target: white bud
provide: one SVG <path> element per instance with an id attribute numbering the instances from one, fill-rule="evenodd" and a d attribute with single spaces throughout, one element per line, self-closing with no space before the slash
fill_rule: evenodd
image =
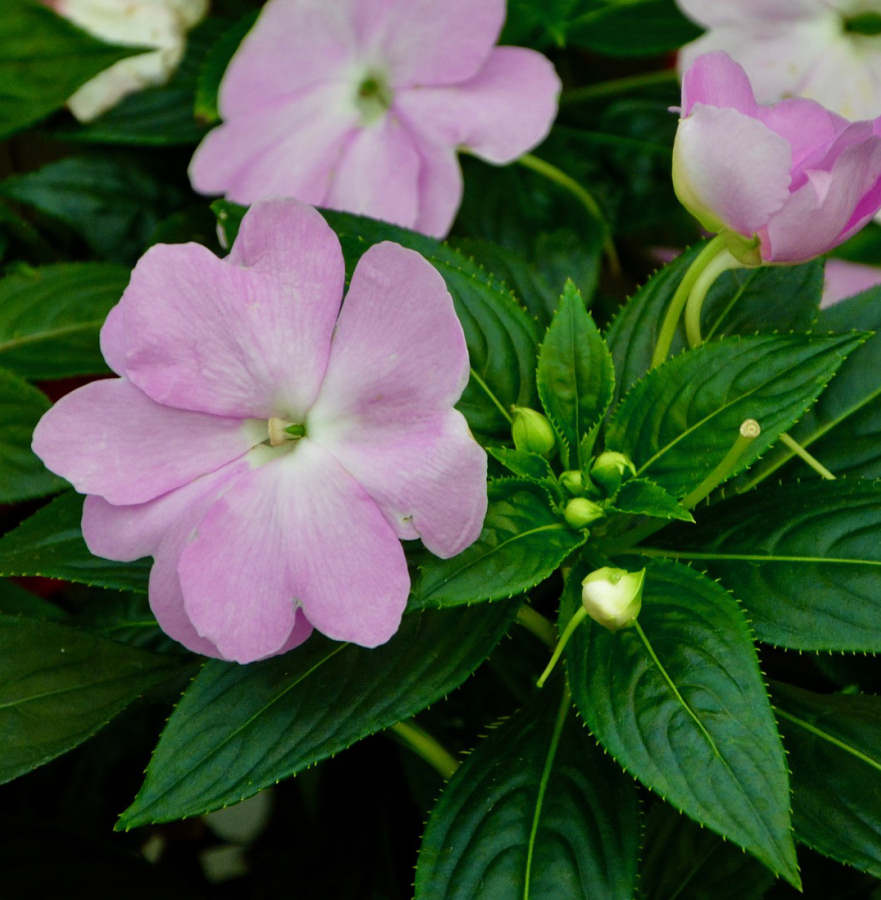
<path id="1" fill-rule="evenodd" d="M 582 604 L 588 615 L 601 625 L 613 631 L 632 626 L 636 621 L 641 608 L 645 569 L 636 572 L 610 567 L 603 567 L 589 574 L 582 582 Z"/>

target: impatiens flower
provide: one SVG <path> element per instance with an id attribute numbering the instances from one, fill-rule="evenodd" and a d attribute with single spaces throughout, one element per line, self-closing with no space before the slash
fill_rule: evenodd
<path id="1" fill-rule="evenodd" d="M 207 14 L 208 0 L 44 0 L 56 12 L 107 43 L 145 47 L 156 47 L 154 51 L 136 55 L 119 61 L 80 87 L 68 101 L 68 105 L 75 118 L 85 122 L 96 118 L 130 93 L 165 83 L 178 65 L 184 53 L 186 33 Z"/>
<path id="2" fill-rule="evenodd" d="M 388 241 L 367 249 L 355 270 L 341 311 L 344 267 L 339 241 L 317 212 L 294 201 L 273 201 L 251 208 L 228 257 L 221 261 L 200 244 L 154 245 L 139 262 L 119 304 L 110 312 L 101 334 L 102 351 L 118 378 L 93 382 L 62 398 L 38 423 L 32 447 L 48 466 L 86 494 L 82 533 L 95 554 L 124 562 L 152 554 L 149 596 L 154 615 L 167 633 L 196 652 L 244 663 L 283 652 L 305 640 L 313 627 L 332 638 L 375 647 L 397 630 L 410 587 L 401 540 L 418 538 L 437 556 L 454 556 L 478 537 L 486 507 L 486 457 L 454 407 L 469 377 L 469 364 L 463 333 L 441 275 L 418 254 Z"/>
<path id="3" fill-rule="evenodd" d="M 825 272 L 823 292 L 820 307 L 824 308 L 874 287 L 881 285 L 881 267 L 855 263 L 838 259 L 828 259 L 825 264 Z"/>
<path id="4" fill-rule="evenodd" d="M 206 135 L 189 166 L 194 189 L 206 194 L 222 194 L 243 204 L 275 196 L 290 196 L 315 205 L 368 215 L 441 237 L 449 230 L 462 196 L 462 180 L 456 153 L 462 148 L 496 165 L 509 162 L 541 142 L 548 132 L 555 114 L 560 83 L 550 62 L 537 52 L 518 47 L 493 47 L 505 18 L 505 0 L 268 0 L 256 24 L 234 56 L 220 86 L 219 110 L 225 123 Z"/>
<path id="5" fill-rule="evenodd" d="M 686 14 L 710 31 L 681 50 L 679 60 L 681 70 L 686 71 L 700 55 L 713 51 L 725 51 L 745 68 L 760 103 L 771 103 L 787 97 L 800 96 L 815 100 L 831 110 L 850 119 L 870 119 L 881 114 L 881 0 L 676 0 Z"/>
<path id="6" fill-rule="evenodd" d="M 731 235 L 731 251 L 742 263 L 779 262 L 792 263 L 810 259 L 843 242 L 871 219 L 881 206 L 881 121 L 851 123 L 810 100 L 792 98 L 766 107 L 757 103 L 745 71 L 723 52 L 700 56 L 683 76 L 681 118 L 674 145 L 673 176 L 677 197 L 708 230 Z"/>

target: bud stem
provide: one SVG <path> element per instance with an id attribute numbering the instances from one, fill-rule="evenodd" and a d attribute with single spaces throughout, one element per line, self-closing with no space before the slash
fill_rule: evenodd
<path id="1" fill-rule="evenodd" d="M 569 621 L 560 637 L 560 638 L 547 666 L 537 681 L 537 687 L 541 688 L 551 674 L 572 634 L 578 626 L 588 615 L 587 610 L 582 606 L 580 606 Z"/>
<path id="2" fill-rule="evenodd" d="M 709 241 L 688 268 L 675 292 L 665 315 L 651 362 L 651 368 L 658 366 L 667 358 L 685 305 L 699 276 L 715 257 L 729 252 L 726 243 L 724 235 L 720 234 Z"/>
<path id="3" fill-rule="evenodd" d="M 797 455 L 824 479 L 829 480 L 835 480 L 836 476 L 821 463 L 787 433 L 781 433 L 779 437 L 783 444 Z"/>
<path id="4" fill-rule="evenodd" d="M 519 624 L 550 648 L 555 646 L 555 630 L 553 624 L 525 602 L 518 610 L 515 617 Z"/>
<path id="5" fill-rule="evenodd" d="M 744 453 L 751 444 L 762 433 L 758 422 L 753 419 L 747 419 L 741 424 L 737 438 L 724 458 L 706 477 L 699 485 L 684 498 L 681 502 L 686 509 L 690 509 L 706 497 L 720 484 L 730 476 L 736 467 Z"/>
<path id="6" fill-rule="evenodd" d="M 703 343 L 700 325 L 701 312 L 706 297 L 711 287 L 722 273 L 729 270 L 744 267 L 742 263 L 733 256 L 729 250 L 725 249 L 712 259 L 698 276 L 688 297 L 684 318 L 686 333 L 690 347 L 694 348 Z"/>
<path id="7" fill-rule="evenodd" d="M 410 720 L 396 723 L 388 728 L 408 747 L 430 765 L 446 780 L 452 776 L 458 767 L 459 763 L 434 737 Z"/>

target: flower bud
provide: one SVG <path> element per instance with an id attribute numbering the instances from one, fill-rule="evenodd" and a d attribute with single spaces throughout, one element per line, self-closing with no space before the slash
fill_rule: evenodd
<path id="1" fill-rule="evenodd" d="M 589 574 L 582 582 L 582 604 L 588 615 L 601 625 L 612 631 L 632 626 L 636 621 L 641 608 L 645 569 L 636 572 L 610 567 L 603 567 Z"/>
<path id="2" fill-rule="evenodd" d="M 567 470 L 560 475 L 559 480 L 563 487 L 571 494 L 576 496 L 584 493 L 584 481 L 582 472 L 579 470 Z"/>
<path id="3" fill-rule="evenodd" d="M 603 487 L 607 494 L 613 494 L 620 485 L 624 477 L 625 473 L 629 471 L 631 475 L 636 475 L 636 470 L 632 461 L 624 454 L 614 451 L 604 451 L 595 460 L 590 472 L 592 478 Z"/>
<path id="4" fill-rule="evenodd" d="M 512 436 L 515 447 L 519 450 L 537 453 L 543 456 L 550 456 L 556 444 L 556 439 L 554 431 L 548 419 L 540 413 L 529 408 L 513 406 L 514 417 L 512 425 Z"/>
<path id="5" fill-rule="evenodd" d="M 606 513 L 603 507 L 591 500 L 581 497 L 575 497 L 568 502 L 564 510 L 564 517 L 567 523 L 573 528 L 580 529 L 597 520 L 604 517 Z"/>

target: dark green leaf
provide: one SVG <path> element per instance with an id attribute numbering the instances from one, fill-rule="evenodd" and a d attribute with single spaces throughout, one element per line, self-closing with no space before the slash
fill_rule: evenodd
<path id="1" fill-rule="evenodd" d="M 221 81 L 230 60 L 245 36 L 256 20 L 258 13 L 252 10 L 223 31 L 222 35 L 215 41 L 201 59 L 197 77 L 194 110 L 199 120 L 208 123 L 219 122 L 220 116 L 218 109 L 218 92 Z"/>
<path id="2" fill-rule="evenodd" d="M 341 750 L 364 737 L 411 716 L 456 688 L 480 665 L 507 630 L 518 602 L 465 610 L 431 611 L 406 616 L 397 634 L 387 644 L 372 650 L 327 640 L 317 635 L 292 653 L 246 666 L 211 660 L 186 691 L 168 723 L 150 763 L 144 784 L 132 806 L 121 815 L 120 826 L 125 828 L 194 815 L 234 803 Z"/>
<path id="3" fill-rule="evenodd" d="M 488 453 L 516 475 L 522 478 L 535 479 L 540 481 L 554 478 L 552 469 L 547 459 L 539 454 L 521 450 L 512 449 L 508 447 L 490 447 L 485 448 Z"/>
<path id="4" fill-rule="evenodd" d="M 492 482 L 489 486 L 489 506 L 483 529 L 477 541 L 457 556 L 444 560 L 431 556 L 424 557 L 411 599 L 411 608 L 444 607 L 509 597 L 527 590 L 549 577 L 570 553 L 586 541 L 585 533 L 571 529 L 551 507 L 546 491 L 532 483 L 513 479 Z"/>
<path id="5" fill-rule="evenodd" d="M 492 732 L 466 759 L 451 779 L 429 819 L 417 864 L 415 897 L 419 900 L 469 900 L 480 897 L 507 900 L 538 898 L 629 900 L 633 897 L 640 837 L 639 808 L 633 783 L 601 754 L 588 734 L 575 722 L 566 700 L 562 719 L 550 697 L 538 696 L 523 710 Z"/>
<path id="6" fill-rule="evenodd" d="M 129 271 L 121 266 L 98 263 L 73 263 L 21 269 L 0 281 L 0 364 L 30 379 L 46 379 L 105 372 L 107 368 L 98 346 L 98 333 L 108 311 L 119 299 L 128 281 Z"/>
<path id="7" fill-rule="evenodd" d="M 626 454 L 636 463 L 638 475 L 647 475 L 676 497 L 682 497 L 708 476 L 725 457 L 739 435 L 739 427 L 746 418 L 758 420 L 762 432 L 745 450 L 731 474 L 752 464 L 815 400 L 846 357 L 864 340 L 862 334 L 835 336 L 766 335 L 724 338 L 679 355 L 654 370 L 632 389 L 613 415 L 606 432 L 606 447 Z"/>
<path id="8" fill-rule="evenodd" d="M 676 519 L 688 522 L 694 522 L 693 516 L 665 490 L 650 480 L 643 478 L 633 478 L 623 484 L 614 498 L 612 508 L 619 512 L 635 515 L 644 515 L 664 519 Z"/>
<path id="9" fill-rule="evenodd" d="M 797 886 L 799 879 L 789 820 L 789 788 L 785 759 L 759 669 L 746 618 L 733 597 L 719 585 L 684 565 L 652 562 L 648 568 L 639 627 L 612 633 L 590 621 L 576 630 L 566 650 L 569 681 L 576 706 L 594 735 L 626 770 L 686 814 L 740 846 Z M 579 602 L 583 568 L 576 567 L 569 579 L 561 610 L 561 622 L 568 621 Z"/>
<path id="10" fill-rule="evenodd" d="M 0 26 L 0 139 L 5 137 L 38 121 L 63 105 L 78 87 L 120 59 L 142 52 L 140 48 L 112 46 L 101 41 L 63 19 L 35 0 L 4 0 Z"/>
<path id="11" fill-rule="evenodd" d="M 776 682 L 773 691 L 780 726 L 788 752 L 793 788 L 793 822 L 798 839 L 819 852 L 881 878 L 881 714 L 881 698 L 873 695 L 821 695 Z"/>
<path id="12" fill-rule="evenodd" d="M 588 461 L 581 459 L 581 440 L 604 415 L 612 399 L 615 379 L 612 359 L 603 339 L 586 309 L 580 294 L 571 280 L 566 285 L 557 311 L 540 349 L 537 375 L 538 391 L 546 413 L 566 446 L 578 459 L 570 459 L 572 466 L 581 470 Z"/>
<path id="13" fill-rule="evenodd" d="M 150 563 L 146 560 L 129 563 L 114 562 L 91 555 L 83 541 L 80 526 L 83 498 L 70 490 L 56 498 L 0 540 L 0 576 L 35 575 L 55 578 L 107 588 L 146 593 Z"/>
<path id="14" fill-rule="evenodd" d="M 657 543 L 670 548 L 657 553 L 693 562 L 721 580 L 745 605 L 760 640 L 794 649 L 881 652 L 881 483 L 855 479 L 830 482 L 815 480 L 799 484 L 771 486 L 714 505 L 701 516 L 698 527 L 666 532 Z"/>
<path id="15" fill-rule="evenodd" d="M 48 619 L 63 621 L 68 618 L 67 613 L 59 607 L 6 579 L 0 579 L 0 613 L 8 615 L 22 615 L 39 619 Z"/>
<path id="16" fill-rule="evenodd" d="M 35 208 L 45 214 L 66 224 L 81 236 L 97 255 L 112 261 L 130 262 L 145 249 L 152 232 L 160 220 L 182 201 L 182 195 L 176 187 L 159 179 L 138 163 L 122 157 L 90 155 L 69 157 L 46 165 L 37 171 L 11 176 L 0 183 L 0 195 Z"/>
<path id="17" fill-rule="evenodd" d="M 180 662 L 171 657 L 151 654 L 105 640 L 88 633 L 51 622 L 0 615 L 0 733 L 2 740 L 0 759 L 0 783 L 8 781 L 44 763 L 75 746 L 93 734 L 146 690 L 180 672 Z"/>
<path id="18" fill-rule="evenodd" d="M 640 870 L 640 891 L 638 896 L 644 900 L 674 900 L 681 897 L 690 900 L 759 900 L 774 881 L 774 876 L 754 859 L 663 803 L 657 803 L 648 816 Z"/>
<path id="19" fill-rule="evenodd" d="M 63 489 L 66 483 L 48 470 L 30 448 L 34 427 L 50 405 L 46 395 L 12 373 L 0 368 L 0 503 L 10 503 L 46 495 Z"/>

